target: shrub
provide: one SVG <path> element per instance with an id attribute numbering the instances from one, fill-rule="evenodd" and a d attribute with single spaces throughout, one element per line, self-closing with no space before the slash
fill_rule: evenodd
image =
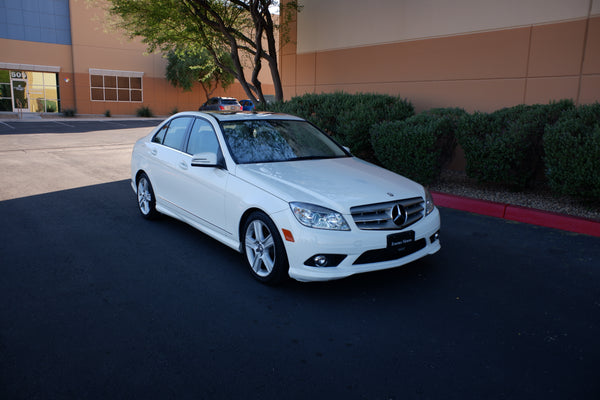
<path id="1" fill-rule="evenodd" d="M 458 127 L 459 121 L 467 114 L 465 110 L 461 108 L 436 108 L 425 112 L 424 114 L 438 119 L 442 119 L 446 122 L 441 126 L 441 131 L 436 132 L 438 139 L 436 145 L 440 152 L 440 167 L 443 167 L 451 161 L 457 144 L 456 132 Z"/>
<path id="2" fill-rule="evenodd" d="M 73 109 L 66 109 L 63 111 L 63 115 L 66 117 L 74 117 L 76 113 L 77 112 Z"/>
<path id="3" fill-rule="evenodd" d="M 179 113 L 178 107 L 174 107 L 171 111 L 171 115 L 175 115 L 175 114 Z"/>
<path id="4" fill-rule="evenodd" d="M 306 94 L 302 96 L 295 97 L 288 101 L 269 104 L 268 109 L 275 112 L 281 112 L 296 115 L 308 120 L 332 136 L 341 143 L 349 147 L 352 152 L 363 158 L 372 159 L 373 151 L 370 142 L 370 129 L 372 125 L 385 121 L 404 120 L 414 114 L 414 109 L 411 103 L 398 97 L 378 94 L 351 94 L 338 92 L 329 94 Z"/>
<path id="5" fill-rule="evenodd" d="M 599 200 L 600 196 L 600 151 L 600 103 L 590 105 L 584 105 L 566 112 L 555 125 L 548 128 L 543 138 L 545 156 L 546 174 L 550 188 L 557 193 L 570 195 L 584 199 Z"/>
<path id="6" fill-rule="evenodd" d="M 104 114 L 106 118 L 107 117 L 111 117 L 111 112 L 110 110 L 106 110 Z"/>
<path id="7" fill-rule="evenodd" d="M 442 167 L 450 160 L 456 144 L 455 133 L 459 119 L 466 113 L 461 109 L 452 109 L 434 109 L 409 118 L 403 121 L 384 122 L 373 126 L 371 130 L 372 145 L 376 156 L 384 167 L 407 177 L 425 184 L 429 184 L 439 177 Z"/>
<path id="8" fill-rule="evenodd" d="M 154 116 L 152 112 L 148 106 L 141 106 L 136 112 L 137 116 L 140 117 L 152 117 Z"/>
<path id="9" fill-rule="evenodd" d="M 353 95 L 341 93 L 323 94 L 313 94 L 309 93 L 302 96 L 295 97 L 288 101 L 268 104 L 267 107 L 270 111 L 285 113 L 295 115 L 303 118 L 313 123 L 326 132 L 332 135 L 336 133 L 338 116 L 343 107 L 349 107 L 349 97 Z"/>
<path id="10" fill-rule="evenodd" d="M 555 123 L 563 112 L 573 108 L 573 104 L 569 99 L 555 103 L 529 106 L 523 105 L 502 109 L 490 114 L 476 112 L 461 119 L 457 133 L 458 140 L 465 153 L 467 175 L 475 179 L 479 182 L 504 185 L 517 190 L 522 189 L 532 184 L 536 176 L 542 167 L 543 153 L 542 139 L 546 126 L 550 126 Z"/>
<path id="11" fill-rule="evenodd" d="M 369 160 L 374 161 L 373 149 L 371 145 L 370 130 L 373 125 L 387 121 L 402 121 L 414 115 L 414 108 L 410 103 L 397 97 L 384 95 L 366 94 L 359 94 L 352 97 L 350 101 L 344 103 L 350 103 L 342 109 L 338 118 L 338 125 L 337 130 L 334 136 L 337 140 L 346 145 L 358 156 Z"/>

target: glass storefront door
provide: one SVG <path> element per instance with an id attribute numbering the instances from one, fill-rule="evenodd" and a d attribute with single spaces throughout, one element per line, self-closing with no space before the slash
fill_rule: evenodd
<path id="1" fill-rule="evenodd" d="M 29 111 L 28 97 L 27 82 L 26 80 L 20 80 L 13 79 L 11 82 L 13 98 L 13 110 L 16 112 L 25 112 Z"/>
<path id="2" fill-rule="evenodd" d="M 14 112 L 55 113 L 60 112 L 60 99 L 58 79 L 58 74 L 53 72 L 23 71 L 0 70 L 0 112 Z"/>

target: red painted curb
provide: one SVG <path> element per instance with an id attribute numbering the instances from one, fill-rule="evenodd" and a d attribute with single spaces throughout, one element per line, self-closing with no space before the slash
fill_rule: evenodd
<path id="1" fill-rule="evenodd" d="M 484 200 L 480 200 L 448 194 L 436 192 L 431 192 L 432 196 L 436 205 L 443 207 L 451 208 L 504 219 L 536 225 L 589 235 L 593 236 L 600 237 L 600 221 L 597 221 L 544 211 L 524 207 L 498 203 Z"/>
<path id="2" fill-rule="evenodd" d="M 431 192 L 435 204 L 444 207 L 456 209 L 500 218 L 504 218 L 505 209 L 505 205 L 489 201 L 475 199 L 437 192 Z"/>

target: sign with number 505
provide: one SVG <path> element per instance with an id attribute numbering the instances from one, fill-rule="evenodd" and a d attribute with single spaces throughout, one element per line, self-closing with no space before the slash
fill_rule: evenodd
<path id="1" fill-rule="evenodd" d="M 11 78 L 16 79 L 26 79 L 27 77 L 27 76 L 26 72 L 16 71 L 11 71 Z"/>

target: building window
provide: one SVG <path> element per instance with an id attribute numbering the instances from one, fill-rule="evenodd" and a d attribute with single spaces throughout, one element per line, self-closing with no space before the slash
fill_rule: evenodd
<path id="1" fill-rule="evenodd" d="M 34 72 L 30 72 L 29 89 L 29 93 L 30 110 L 34 112 L 59 112 L 59 96 L 57 78 L 57 74 L 53 73 Z"/>
<path id="2" fill-rule="evenodd" d="M 90 95 L 92 101 L 138 102 L 143 102 L 143 90 L 142 79 L 143 73 L 139 72 L 90 69 Z"/>
<path id="3" fill-rule="evenodd" d="M 49 113 L 60 112 L 60 98 L 57 74 L 52 72 L 46 72 L 15 70 L 0 70 L 0 111 L 11 111 Z"/>
<path id="4" fill-rule="evenodd" d="M 11 87 L 10 72 L 7 70 L 0 70 L 0 111 L 12 111 L 12 100 Z"/>

